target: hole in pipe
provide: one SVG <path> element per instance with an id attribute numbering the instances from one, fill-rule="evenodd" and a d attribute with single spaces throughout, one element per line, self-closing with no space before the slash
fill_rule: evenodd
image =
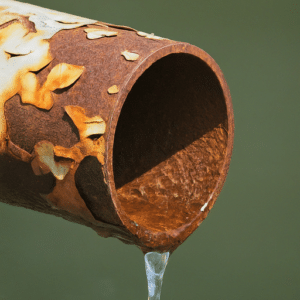
<path id="1" fill-rule="evenodd" d="M 227 118 L 225 100 L 219 81 L 207 64 L 197 57 L 189 54 L 170 54 L 156 62 L 144 72 L 134 85 L 123 106 L 119 118 L 115 135 L 113 154 L 113 169 L 118 198 L 124 211 L 130 219 L 139 225 L 154 231 L 163 231 L 176 229 L 190 221 L 199 214 L 201 208 L 209 199 L 217 183 L 224 160 L 227 146 Z"/>

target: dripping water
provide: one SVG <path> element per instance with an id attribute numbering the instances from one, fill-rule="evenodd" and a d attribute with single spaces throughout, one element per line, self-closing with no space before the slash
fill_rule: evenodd
<path id="1" fill-rule="evenodd" d="M 168 263 L 169 256 L 169 252 L 162 253 L 154 252 L 149 252 L 144 255 L 146 273 L 148 284 L 148 300 L 160 300 L 161 289 L 162 287 L 163 277 L 167 263 Z"/>

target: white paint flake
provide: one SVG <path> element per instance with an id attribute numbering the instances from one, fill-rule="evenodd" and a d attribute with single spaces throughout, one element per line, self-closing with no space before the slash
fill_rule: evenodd
<path id="1" fill-rule="evenodd" d="M 207 202 L 202 206 L 201 211 L 203 212 L 207 206 L 208 204 L 208 202 Z"/>

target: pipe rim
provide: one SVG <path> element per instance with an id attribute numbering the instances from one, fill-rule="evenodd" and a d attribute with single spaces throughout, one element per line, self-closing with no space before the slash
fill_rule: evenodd
<path id="1" fill-rule="evenodd" d="M 124 226 L 133 234 L 139 238 L 147 247 L 147 241 L 151 242 L 152 247 L 154 243 L 158 248 L 168 249 L 177 248 L 200 224 L 206 217 L 208 213 L 213 206 L 225 182 L 228 171 L 232 153 L 234 132 L 234 118 L 230 91 L 223 74 L 219 66 L 211 56 L 203 50 L 187 43 L 178 42 L 170 45 L 165 46 L 150 54 L 136 66 L 121 86 L 120 91 L 109 121 L 105 156 L 105 163 L 106 167 L 105 174 L 114 206 L 119 217 Z M 208 209 L 205 213 L 199 212 L 196 217 L 192 219 L 189 223 L 183 225 L 177 229 L 169 230 L 165 232 L 155 232 L 151 236 L 149 233 L 150 230 L 141 226 L 137 229 L 134 223 L 126 214 L 122 209 L 120 201 L 118 200 L 117 191 L 115 187 L 113 165 L 113 153 L 114 139 L 118 121 L 123 106 L 129 93 L 140 76 L 158 60 L 171 54 L 181 54 L 190 54 L 199 58 L 207 64 L 216 76 L 220 84 L 224 96 L 228 121 L 228 138 L 226 152 L 221 169 L 220 175 L 213 191 L 209 199 Z"/>

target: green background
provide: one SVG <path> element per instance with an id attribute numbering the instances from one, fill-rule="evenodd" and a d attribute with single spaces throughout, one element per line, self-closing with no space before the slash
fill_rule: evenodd
<path id="1" fill-rule="evenodd" d="M 263 299 L 282 300 L 300 299 L 300 244 L 299 233 L 300 217 L 299 168 L 300 58 L 300 1 L 281 1 L 259 0 L 253 1 L 190 0 L 180 1 L 86 0 L 79 2 L 72 0 L 30 0 L 32 4 L 115 24 L 127 25 L 142 31 L 193 44 L 208 52 L 220 66 L 230 87 L 235 115 L 235 142 L 230 170 L 222 192 L 209 216 L 201 225 L 171 256 L 165 274 L 161 300 Z M 126 245 L 115 239 L 100 238 L 93 230 L 55 217 L 0 203 L 0 300 L 106 300 L 110 299 L 135 300 L 147 299 L 147 286 L 142 252 L 136 247 Z"/>

